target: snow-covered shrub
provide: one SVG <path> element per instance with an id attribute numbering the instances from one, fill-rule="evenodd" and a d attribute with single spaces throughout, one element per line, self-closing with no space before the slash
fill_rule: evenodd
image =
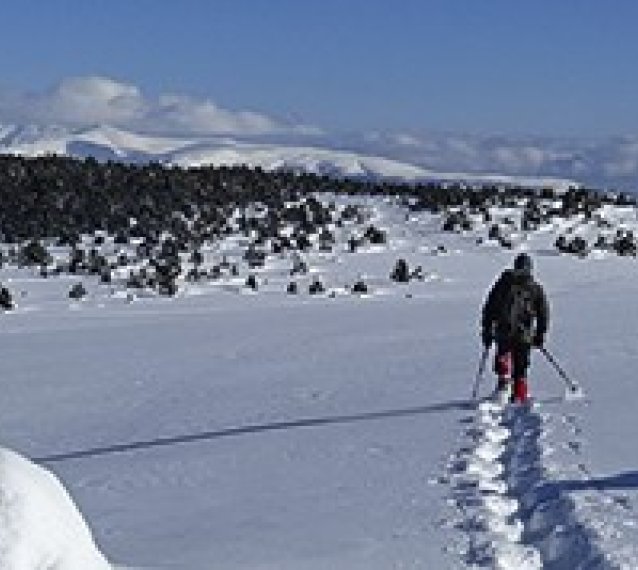
<path id="1" fill-rule="evenodd" d="M 378 245 L 385 244 L 387 241 L 387 236 L 385 231 L 379 229 L 372 225 L 366 229 L 364 236 L 371 244 Z"/>
<path id="2" fill-rule="evenodd" d="M 25 245 L 25 246 L 21 248 L 19 255 L 20 261 L 23 265 L 47 265 L 52 260 L 46 249 L 38 240 L 32 240 Z"/>
<path id="3" fill-rule="evenodd" d="M 298 274 L 304 274 L 308 273 L 308 267 L 306 263 L 300 258 L 296 257 L 293 262 L 293 266 L 290 272 L 290 277 Z"/>
<path id="4" fill-rule="evenodd" d="M 87 295 L 87 292 L 82 282 L 78 282 L 71 288 L 68 294 L 69 298 L 76 300 L 81 299 Z"/>
<path id="5" fill-rule="evenodd" d="M 185 276 L 186 281 L 191 282 L 198 282 L 207 277 L 208 275 L 207 271 L 199 268 L 199 266 L 196 266 L 189 269 Z"/>
<path id="6" fill-rule="evenodd" d="M 410 273 L 408 264 L 404 258 L 398 259 L 392 272 L 390 278 L 394 281 L 400 283 L 407 283 L 410 278 Z"/>
<path id="7" fill-rule="evenodd" d="M 221 276 L 221 267 L 218 265 L 213 265 L 210 269 L 208 273 L 208 278 L 212 280 L 216 280 L 220 278 Z"/>
<path id="8" fill-rule="evenodd" d="M 360 207 L 352 204 L 347 204 L 344 208 L 341 213 L 341 220 L 346 221 L 352 221 L 356 219 L 360 214 Z"/>
<path id="9" fill-rule="evenodd" d="M 326 252 L 330 252 L 335 242 L 335 238 L 333 234 L 328 229 L 324 229 L 319 236 L 319 247 L 320 251 Z"/>
<path id="10" fill-rule="evenodd" d="M 7 310 L 13 309 L 14 305 L 11 293 L 6 287 L 0 287 L 0 308 Z"/>
<path id="11" fill-rule="evenodd" d="M 203 255 L 199 249 L 195 249 L 192 253 L 190 259 L 191 263 L 192 263 L 197 266 L 201 265 L 202 264 L 204 259 Z"/>
<path id="12" fill-rule="evenodd" d="M 167 258 L 163 257 L 157 260 L 153 260 L 153 266 L 155 270 L 157 287 L 157 291 L 162 295 L 173 296 L 177 293 L 177 287 L 176 280 L 182 270 L 178 257 L 171 257 Z"/>
<path id="13" fill-rule="evenodd" d="M 468 231 L 472 229 L 472 223 L 467 216 L 467 213 L 463 211 L 457 212 L 452 212 L 448 214 L 443 224 L 442 230 L 446 232 L 464 231 Z"/>
<path id="14" fill-rule="evenodd" d="M 252 268 L 263 267 L 265 263 L 266 255 L 264 251 L 256 249 L 252 243 L 245 252 L 243 258 L 248 264 Z"/>
<path id="15" fill-rule="evenodd" d="M 171 297 L 176 295 L 178 290 L 177 283 L 172 279 L 162 281 L 158 280 L 157 285 L 157 290 L 160 295 L 168 296 Z"/>
<path id="16" fill-rule="evenodd" d="M 526 207 L 523 213 L 521 221 L 521 229 L 524 231 L 533 231 L 538 229 L 543 220 L 538 204 L 534 202 L 530 202 Z"/>
<path id="17" fill-rule="evenodd" d="M 258 289 L 258 285 L 256 277 L 254 274 L 250 274 L 247 278 L 245 282 L 246 287 L 247 287 L 255 291 Z"/>
<path id="18" fill-rule="evenodd" d="M 501 246 L 502 247 L 506 249 L 512 249 L 514 245 L 512 240 L 509 237 L 501 236 L 498 241 Z"/>
<path id="19" fill-rule="evenodd" d="M 568 251 L 568 244 L 567 239 L 565 235 L 561 235 L 556 239 L 554 244 L 557 250 L 562 253 L 567 253 Z"/>
<path id="20" fill-rule="evenodd" d="M 604 235 L 598 235 L 598 236 L 593 246 L 596 249 L 602 250 L 606 250 L 609 249 L 609 245 Z"/>
<path id="21" fill-rule="evenodd" d="M 355 253 L 360 245 L 361 245 L 361 240 L 353 236 L 351 236 L 348 240 L 348 249 L 351 253 Z"/>
<path id="22" fill-rule="evenodd" d="M 499 225 L 497 224 L 492 224 L 488 232 L 488 239 L 493 240 L 500 240 L 502 236 L 501 229 Z"/>
<path id="23" fill-rule="evenodd" d="M 417 265 L 414 269 L 410 274 L 410 279 L 415 279 L 420 281 L 424 280 L 425 276 L 423 272 L 423 269 L 421 265 Z"/>
<path id="24" fill-rule="evenodd" d="M 589 252 L 588 243 L 583 237 L 577 236 L 572 240 L 571 244 L 571 249 L 572 253 L 581 257 L 587 256 Z"/>
<path id="25" fill-rule="evenodd" d="M 325 288 L 321 281 L 319 279 L 315 278 L 315 280 L 310 284 L 309 289 L 309 294 L 313 295 L 314 294 L 318 294 L 323 293 L 325 292 Z"/>
<path id="26" fill-rule="evenodd" d="M 311 248 L 312 244 L 309 238 L 306 234 L 301 234 L 296 237 L 296 248 L 300 251 L 305 251 Z"/>
<path id="27" fill-rule="evenodd" d="M 89 253 L 88 267 L 88 271 L 90 274 L 97 275 L 101 273 L 104 268 L 108 267 L 108 263 L 105 257 L 99 254 L 96 249 L 91 249 Z"/>
<path id="28" fill-rule="evenodd" d="M 633 232 L 629 231 L 627 232 L 623 232 L 619 230 L 614 241 L 613 246 L 614 251 L 619 255 L 624 256 L 636 256 L 637 250 L 637 246 L 634 237 Z"/>
<path id="29" fill-rule="evenodd" d="M 564 235 L 560 235 L 555 242 L 555 247 L 562 253 L 567 253 L 579 256 L 580 257 L 586 257 L 589 252 L 589 247 L 587 242 L 582 236 L 576 236 L 570 240 Z"/>
<path id="30" fill-rule="evenodd" d="M 365 282 L 361 279 L 360 279 L 353 285 L 352 290 L 353 293 L 362 294 L 364 294 L 368 292 L 368 288 Z"/>

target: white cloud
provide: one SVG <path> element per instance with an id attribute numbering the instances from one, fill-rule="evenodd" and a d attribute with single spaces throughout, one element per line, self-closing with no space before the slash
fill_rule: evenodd
<path id="1" fill-rule="evenodd" d="M 134 86 L 117 82 L 110 79 L 97 77 L 67 79 L 60 83 L 56 89 L 48 97 L 44 97 L 44 103 L 50 103 L 52 112 L 56 114 L 63 120 L 74 122 L 119 122 L 132 121 L 140 118 L 147 111 L 148 105 L 138 88 Z"/>
<path id="2" fill-rule="evenodd" d="M 396 144 L 403 146 L 408 146 L 419 147 L 422 145 L 422 141 L 416 137 L 410 134 L 406 133 L 397 133 L 393 135 L 392 134 L 392 138 Z"/>
<path id="3" fill-rule="evenodd" d="M 227 134 L 267 134 L 283 130 L 283 126 L 264 115 L 249 111 L 234 112 L 221 108 L 209 100 L 198 100 L 191 97 L 179 95 L 163 95 L 159 99 L 156 111 L 160 118 L 167 126 L 193 133 L 206 133 L 215 132 Z"/>
<path id="4" fill-rule="evenodd" d="M 619 142 L 616 150 L 605 165 L 605 172 L 611 177 L 629 177 L 631 176 L 638 177 L 638 140 L 632 140 L 630 139 Z"/>
<path id="5" fill-rule="evenodd" d="M 494 151 L 494 156 L 496 161 L 496 165 L 508 170 L 525 170 L 535 172 L 544 165 L 557 158 L 550 150 L 528 145 L 517 145 L 507 146 L 498 146 Z"/>
<path id="6" fill-rule="evenodd" d="M 188 134 L 223 134 L 246 135 L 282 134 L 319 134 L 319 129 L 304 125 L 290 125 L 257 112 L 241 110 L 235 111 L 222 108 L 209 99 L 201 99 L 179 94 L 167 94 L 154 98 L 145 96 L 137 86 L 104 77 L 91 76 L 64 79 L 51 90 L 39 93 L 17 94 L 0 96 L 0 120 L 21 123 L 53 124 L 76 127 L 93 125 L 99 123 L 139 130 Z"/>
<path id="7" fill-rule="evenodd" d="M 481 174 L 494 173 L 518 176 L 546 176 L 578 180 L 592 186 L 602 188 L 622 188 L 638 192 L 638 137 L 608 138 L 586 140 L 551 137 L 448 133 L 417 133 L 411 136 L 418 141 L 418 145 L 399 145 L 396 134 L 377 132 L 361 134 L 361 144 L 357 145 L 356 150 L 388 157 L 432 170 Z"/>

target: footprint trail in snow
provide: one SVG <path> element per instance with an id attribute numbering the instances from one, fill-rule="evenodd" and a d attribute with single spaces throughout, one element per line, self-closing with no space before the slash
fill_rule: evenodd
<path id="1" fill-rule="evenodd" d="M 602 570 L 638 568 L 638 556 L 635 545 L 636 522 L 633 516 L 633 508 L 625 497 L 598 490 L 582 458 L 583 443 L 582 431 L 575 415 L 560 416 L 566 450 L 574 456 L 575 473 L 554 458 L 553 425 L 558 418 L 542 413 L 540 404 L 530 406 L 508 405 L 495 400 L 481 401 L 474 413 L 462 421 L 463 427 L 459 448 L 450 458 L 443 481 L 450 485 L 450 503 L 454 512 L 446 522 L 460 531 L 457 542 L 452 548 L 468 567 L 479 568 L 534 570 L 543 568 L 551 570 L 578 569 Z M 626 531 L 634 531 L 632 538 Z"/>

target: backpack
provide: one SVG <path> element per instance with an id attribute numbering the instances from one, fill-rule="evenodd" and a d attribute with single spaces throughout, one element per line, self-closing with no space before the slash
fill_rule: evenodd
<path id="1" fill-rule="evenodd" d="M 500 328 L 507 337 L 518 342 L 531 343 L 533 334 L 532 332 L 534 319 L 536 318 L 535 297 L 531 282 L 519 282 L 513 279 L 504 294 L 502 299 L 499 322 Z"/>

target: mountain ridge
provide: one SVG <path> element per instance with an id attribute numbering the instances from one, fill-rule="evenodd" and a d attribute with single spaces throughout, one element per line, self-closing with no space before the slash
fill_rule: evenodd
<path id="1" fill-rule="evenodd" d="M 374 154 L 368 154 L 345 149 L 327 148 L 313 140 L 297 144 L 240 139 L 227 136 L 183 136 L 140 133 L 104 124 L 74 129 L 57 126 L 13 125 L 0 125 L 0 153 L 30 156 L 39 156 L 49 154 L 68 155 L 83 158 L 92 156 L 98 159 L 138 163 L 155 161 L 183 167 L 245 165 L 269 170 L 288 169 L 335 176 L 363 179 L 404 181 L 409 183 L 430 181 L 475 184 L 493 183 L 509 186 L 550 187 L 561 189 L 581 185 L 573 179 L 549 176 L 526 176 L 491 173 L 454 172 L 433 170 L 419 165 Z"/>

